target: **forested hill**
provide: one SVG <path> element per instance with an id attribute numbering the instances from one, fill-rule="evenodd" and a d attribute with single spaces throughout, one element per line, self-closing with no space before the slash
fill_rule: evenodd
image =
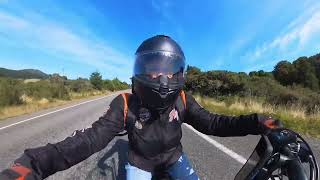
<path id="1" fill-rule="evenodd" d="M 12 78 L 27 79 L 45 79 L 49 77 L 49 75 L 39 70 L 33 69 L 14 70 L 4 68 L 0 68 L 0 77 L 8 77 Z"/>

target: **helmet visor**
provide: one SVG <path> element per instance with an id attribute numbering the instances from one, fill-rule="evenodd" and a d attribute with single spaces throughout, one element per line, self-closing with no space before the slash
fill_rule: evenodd
<path id="1" fill-rule="evenodd" d="M 139 54 L 137 55 L 134 67 L 134 75 L 149 75 L 154 76 L 163 75 L 167 75 L 171 76 L 179 72 L 184 72 L 185 62 L 184 58 L 173 53 L 163 52 L 151 52 L 153 53 Z"/>

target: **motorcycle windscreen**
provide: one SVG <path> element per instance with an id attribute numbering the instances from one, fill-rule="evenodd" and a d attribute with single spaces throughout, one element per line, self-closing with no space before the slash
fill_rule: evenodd
<path id="1" fill-rule="evenodd" d="M 151 53 L 138 55 L 136 56 L 136 60 L 134 66 L 134 75 L 171 75 L 175 74 L 179 72 L 183 72 L 185 67 L 185 62 L 184 58 L 172 53 L 164 52 L 155 52 Z"/>
<path id="2" fill-rule="evenodd" d="M 251 155 L 247 161 L 241 169 L 237 174 L 235 178 L 235 180 L 253 180 L 259 171 L 264 165 L 269 158 L 271 157 L 273 149 L 271 144 L 269 140 L 266 136 L 262 136 L 259 142 Z"/>

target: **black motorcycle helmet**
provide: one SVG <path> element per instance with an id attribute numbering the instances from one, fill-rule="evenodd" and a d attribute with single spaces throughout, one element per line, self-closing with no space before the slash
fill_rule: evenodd
<path id="1" fill-rule="evenodd" d="M 140 99 L 142 104 L 148 108 L 155 110 L 164 110 L 174 103 L 178 96 L 181 89 L 183 88 L 185 80 L 184 78 L 185 60 L 184 54 L 179 45 L 174 40 L 167 36 L 161 35 L 157 35 L 146 40 L 139 46 L 135 54 L 136 56 L 132 81 L 132 90 Z"/>

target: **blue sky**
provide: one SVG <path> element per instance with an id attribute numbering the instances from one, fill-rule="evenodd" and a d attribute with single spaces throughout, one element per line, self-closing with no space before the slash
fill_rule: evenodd
<path id="1" fill-rule="evenodd" d="M 89 77 L 90 73 L 97 70 L 106 78 L 117 77 L 128 82 L 132 72 L 135 50 L 143 40 L 157 34 L 165 34 L 171 36 L 183 47 L 187 60 L 187 64 L 199 67 L 203 70 L 224 70 L 249 72 L 262 69 L 270 72 L 278 61 L 283 60 L 293 61 L 296 57 L 313 55 L 320 52 L 320 0 L 267 0 L 261 1 L 245 0 L 221 1 L 215 0 L 178 0 L 174 1 L 164 0 L 129 0 L 125 1 L 97 0 L 46 0 L 36 1 L 0 0 L 0 66 L 13 69 L 36 68 L 48 73 L 63 73 L 70 78 Z"/>

